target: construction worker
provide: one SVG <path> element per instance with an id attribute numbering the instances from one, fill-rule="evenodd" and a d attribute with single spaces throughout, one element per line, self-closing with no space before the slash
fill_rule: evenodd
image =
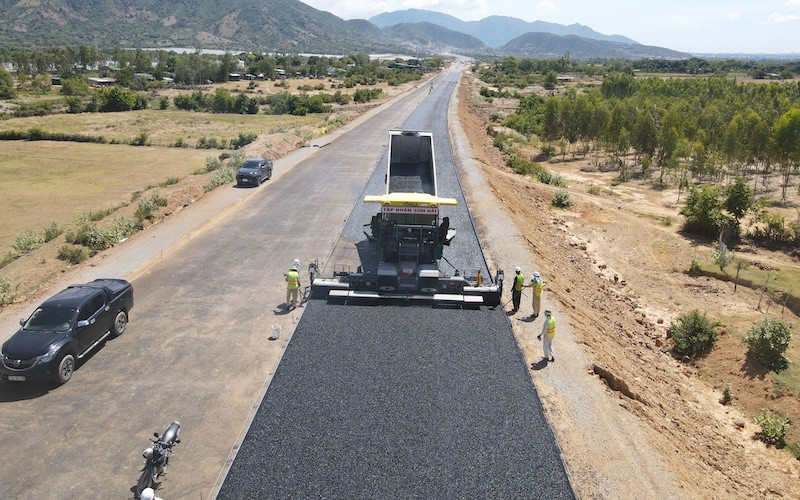
<path id="1" fill-rule="evenodd" d="M 537 336 L 537 340 L 543 340 L 543 359 L 552 362 L 554 361 L 554 356 L 552 348 L 552 340 L 555 335 L 556 324 L 554 319 L 550 310 L 545 310 L 545 319 L 541 333 Z"/>
<path id="2" fill-rule="evenodd" d="M 521 271 L 521 267 L 517 266 L 515 268 L 515 275 L 513 284 L 512 289 L 512 296 L 513 308 L 511 314 L 515 313 L 519 310 L 521 299 L 522 291 L 524 287 L 524 280 L 525 278 Z"/>
<path id="3" fill-rule="evenodd" d="M 541 303 L 541 299 L 543 288 L 543 281 L 538 271 L 532 275 L 530 286 L 533 288 L 532 299 L 532 318 L 536 319 L 539 314 Z"/>
<path id="4" fill-rule="evenodd" d="M 295 260 L 290 267 L 289 271 L 285 275 L 285 279 L 287 283 L 286 304 L 287 308 L 296 308 L 298 296 L 298 291 L 300 287 L 299 274 L 298 270 L 299 266 L 299 260 L 295 259 Z"/>

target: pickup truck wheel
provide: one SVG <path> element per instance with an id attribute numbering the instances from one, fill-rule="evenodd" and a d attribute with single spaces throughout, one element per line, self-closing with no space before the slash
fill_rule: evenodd
<path id="1" fill-rule="evenodd" d="M 71 378 L 75 368 L 75 359 L 72 354 L 66 353 L 60 360 L 58 364 L 58 368 L 54 378 L 57 383 L 62 384 L 68 382 Z"/>
<path id="2" fill-rule="evenodd" d="M 272 176 L 272 169 L 271 167 L 268 171 L 267 180 L 270 180 Z"/>
<path id="3" fill-rule="evenodd" d="M 112 336 L 117 337 L 121 335 L 125 332 L 128 319 L 127 313 L 123 310 L 121 310 L 116 315 L 112 329 Z"/>

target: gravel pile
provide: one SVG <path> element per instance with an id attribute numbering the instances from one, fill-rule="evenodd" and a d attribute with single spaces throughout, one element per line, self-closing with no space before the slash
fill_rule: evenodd
<path id="1" fill-rule="evenodd" d="M 222 487 L 218 498 L 533 498 L 574 498 L 556 444 L 505 314 L 499 310 L 460 310 L 383 303 L 376 307 L 364 305 L 335 305 L 314 299 L 308 305 Z M 455 269 L 487 271 L 454 166 L 446 125 L 447 98 L 435 99 L 440 91 L 449 97 L 455 89 L 456 75 L 448 72 L 446 79 L 401 128 L 433 131 L 439 196 L 456 198 L 460 205 L 442 210 L 459 233 L 444 254 Z M 337 245 L 364 245 L 363 227 L 378 210 L 377 205 L 357 202 Z M 361 195 L 385 193 L 385 152 Z M 442 261 L 442 270 L 451 274 L 454 269 Z"/>

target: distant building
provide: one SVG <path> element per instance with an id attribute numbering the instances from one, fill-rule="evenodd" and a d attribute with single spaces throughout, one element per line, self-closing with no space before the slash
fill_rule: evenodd
<path id="1" fill-rule="evenodd" d="M 88 82 L 91 87 L 103 87 L 112 85 L 116 84 L 117 79 L 106 77 L 89 77 Z"/>
<path id="2" fill-rule="evenodd" d="M 238 73 L 231 73 L 228 75 L 229 81 L 240 81 L 241 79 L 241 75 Z"/>

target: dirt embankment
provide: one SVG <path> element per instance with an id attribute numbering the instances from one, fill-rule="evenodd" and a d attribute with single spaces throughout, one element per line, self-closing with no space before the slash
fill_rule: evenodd
<path id="1" fill-rule="evenodd" d="M 784 450 L 769 448 L 752 438 L 758 430 L 746 410 L 719 404 L 720 388 L 715 389 L 700 377 L 709 364 L 695 365 L 673 358 L 665 331 L 670 320 L 691 309 L 706 306 L 710 310 L 750 308 L 739 303 L 752 300 L 752 295 L 740 290 L 735 296 L 729 289 L 706 278 L 687 277 L 681 272 L 664 272 L 693 250 L 690 244 L 675 237 L 675 231 L 648 222 L 631 211 L 621 209 L 617 200 L 604 201 L 569 190 L 576 204 L 571 211 L 554 210 L 550 204 L 556 189 L 512 173 L 485 131 L 492 110 L 475 97 L 480 84 L 466 74 L 459 92 L 460 115 L 477 161 L 481 163 L 490 188 L 512 218 L 530 251 L 537 257 L 536 268 L 545 276 L 547 293 L 570 316 L 570 325 L 591 362 L 576 378 L 585 377 L 587 373 L 601 378 L 608 387 L 607 396 L 616 400 L 621 410 L 620 426 L 629 415 L 634 415 L 654 447 L 681 487 L 681 492 L 663 492 L 668 496 L 697 498 L 800 497 L 800 463 Z M 563 451 L 579 495 L 595 496 L 614 491 L 613 485 L 597 489 L 581 485 L 600 482 L 597 477 L 580 477 L 581 464 L 604 461 L 614 450 L 601 457 L 570 457 L 570 451 L 583 448 L 572 441 Z M 742 350 L 724 330 L 719 345 Z M 571 433 L 554 425 L 559 440 L 592 433 Z M 548 408 L 548 414 L 564 414 L 569 408 Z M 640 464 L 629 463 L 630 474 L 636 474 Z M 546 397 L 546 406 L 558 400 Z"/>

